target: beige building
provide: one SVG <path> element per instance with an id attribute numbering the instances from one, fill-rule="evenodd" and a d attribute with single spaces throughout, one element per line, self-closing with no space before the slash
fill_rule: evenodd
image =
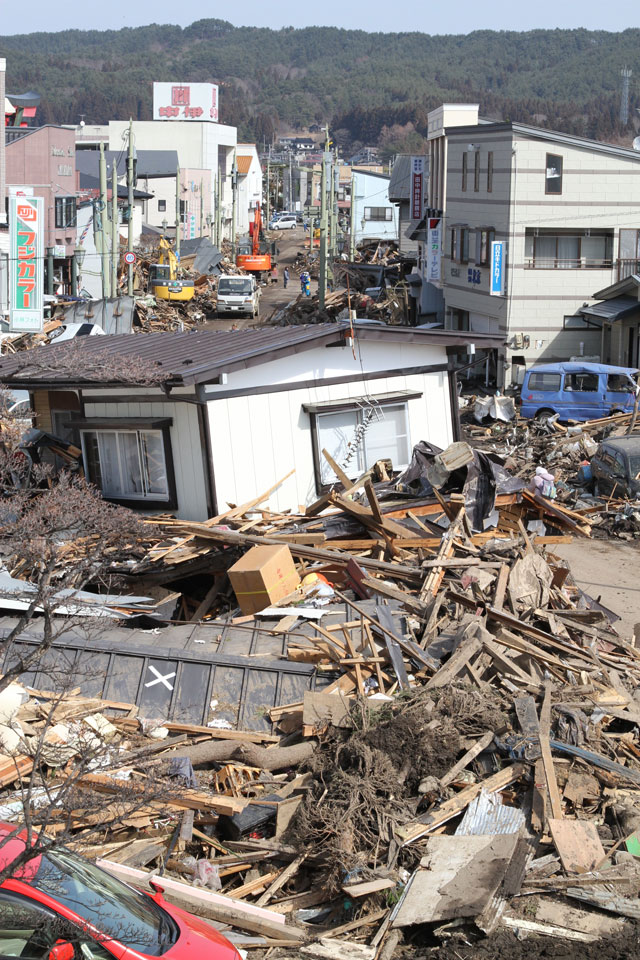
<path id="1" fill-rule="evenodd" d="M 210 172 L 210 195 L 206 208 L 217 212 L 219 201 L 222 237 L 231 238 L 233 200 L 232 179 L 233 163 L 237 145 L 237 131 L 235 127 L 217 123 L 200 121 L 167 120 L 163 121 L 133 121 L 133 128 L 136 150 L 176 150 L 180 167 L 189 170 L 206 170 Z M 109 148 L 121 151 L 129 125 L 129 121 L 109 121 Z M 199 211 L 199 197 L 196 204 Z M 199 183 L 199 175 L 195 182 Z"/>
<path id="2" fill-rule="evenodd" d="M 445 326 L 450 329 L 497 333 L 505 337 L 504 354 L 498 368 L 498 383 L 520 380 L 525 365 L 582 357 L 601 357 L 602 322 L 586 310 L 593 302 L 595 292 L 638 270 L 636 258 L 640 231 L 640 152 L 516 123 L 478 123 L 446 128 L 441 147 L 431 156 L 431 198 L 435 207 L 444 184 L 445 229 L 441 272 L 446 305 Z M 505 282 L 502 296 L 490 294 L 491 242 L 504 241 Z"/>

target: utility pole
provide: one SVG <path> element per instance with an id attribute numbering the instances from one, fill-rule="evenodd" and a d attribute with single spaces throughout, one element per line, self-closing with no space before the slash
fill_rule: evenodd
<path id="1" fill-rule="evenodd" d="M 268 226 L 270 218 L 270 146 L 269 148 L 269 154 L 267 160 L 266 190 L 266 225 Z"/>
<path id="2" fill-rule="evenodd" d="M 335 154 L 334 152 L 332 166 L 330 172 L 330 233 L 330 245 L 329 249 L 331 257 L 334 259 L 337 253 L 337 179 L 339 172 L 335 160 Z"/>
<path id="3" fill-rule="evenodd" d="M 128 205 L 128 237 L 127 248 L 129 253 L 133 252 L 133 222 L 134 200 L 134 157 L 133 136 L 132 119 L 130 119 L 129 128 L 127 171 Z M 129 263 L 127 267 L 127 292 L 129 296 L 133 296 L 133 264 Z"/>
<path id="4" fill-rule="evenodd" d="M 350 260 L 352 263 L 355 259 L 355 173 L 352 168 L 351 175 L 351 190 L 350 213 Z"/>
<path id="5" fill-rule="evenodd" d="M 175 251 L 178 261 L 180 260 L 181 229 L 181 213 L 180 209 L 181 201 L 180 178 L 180 168 L 178 165 L 176 172 L 176 203 L 175 226 L 176 232 Z"/>
<path id="6" fill-rule="evenodd" d="M 111 222 L 111 296 L 116 297 L 118 293 L 119 228 L 118 225 L 118 211 L 116 158 L 114 157 L 112 163 L 112 199 Z"/>
<path id="7" fill-rule="evenodd" d="M 236 151 L 234 150 L 232 169 L 232 234 L 231 239 L 233 256 L 235 257 L 236 246 L 237 214 L 237 170 Z"/>
<path id="8" fill-rule="evenodd" d="M 204 236 L 204 204 L 203 185 L 203 181 L 201 178 L 200 183 L 200 237 Z"/>
<path id="9" fill-rule="evenodd" d="M 319 305 L 320 310 L 324 310 L 327 287 L 327 213 L 327 168 L 330 163 L 328 125 L 326 130 L 325 149 L 323 153 L 321 179 L 321 201 L 320 220 L 319 283 L 318 287 Z"/>
<path id="10" fill-rule="evenodd" d="M 102 289 L 102 299 L 110 297 L 110 272 L 107 265 L 108 242 L 107 237 L 108 212 L 106 159 L 104 151 L 104 145 L 101 141 L 100 146 L 99 175 L 100 193 L 99 205 L 100 211 L 100 228 L 96 233 L 97 247 L 100 257 Z"/>
<path id="11" fill-rule="evenodd" d="M 221 250 L 222 238 L 222 222 L 221 199 L 221 186 L 219 168 L 216 178 L 216 209 L 215 213 L 216 221 L 216 246 Z"/>

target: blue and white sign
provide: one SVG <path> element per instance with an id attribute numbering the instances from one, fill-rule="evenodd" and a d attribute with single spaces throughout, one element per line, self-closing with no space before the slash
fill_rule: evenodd
<path id="1" fill-rule="evenodd" d="M 491 268 L 490 281 L 490 295 L 495 296 L 504 296 L 504 280 L 505 274 L 504 265 L 505 241 L 491 241 L 491 253 L 490 264 Z"/>

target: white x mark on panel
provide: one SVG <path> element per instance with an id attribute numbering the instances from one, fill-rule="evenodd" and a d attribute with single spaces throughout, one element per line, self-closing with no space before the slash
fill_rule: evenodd
<path id="1" fill-rule="evenodd" d="M 156 679 L 148 681 L 145 685 L 146 688 L 151 687 L 159 683 L 164 684 L 171 692 L 173 689 L 173 684 L 169 683 L 170 679 L 176 676 L 176 671 L 163 675 L 152 665 L 149 665 L 148 669 L 155 675 Z"/>

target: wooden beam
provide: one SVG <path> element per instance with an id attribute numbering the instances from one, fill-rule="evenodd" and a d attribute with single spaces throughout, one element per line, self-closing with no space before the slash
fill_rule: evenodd
<path id="1" fill-rule="evenodd" d="M 555 774 L 550 744 L 551 710 L 551 684 L 546 683 L 544 699 L 540 711 L 540 745 L 546 782 L 550 800 L 552 819 L 561 820 L 563 816 L 562 803 Z"/>

